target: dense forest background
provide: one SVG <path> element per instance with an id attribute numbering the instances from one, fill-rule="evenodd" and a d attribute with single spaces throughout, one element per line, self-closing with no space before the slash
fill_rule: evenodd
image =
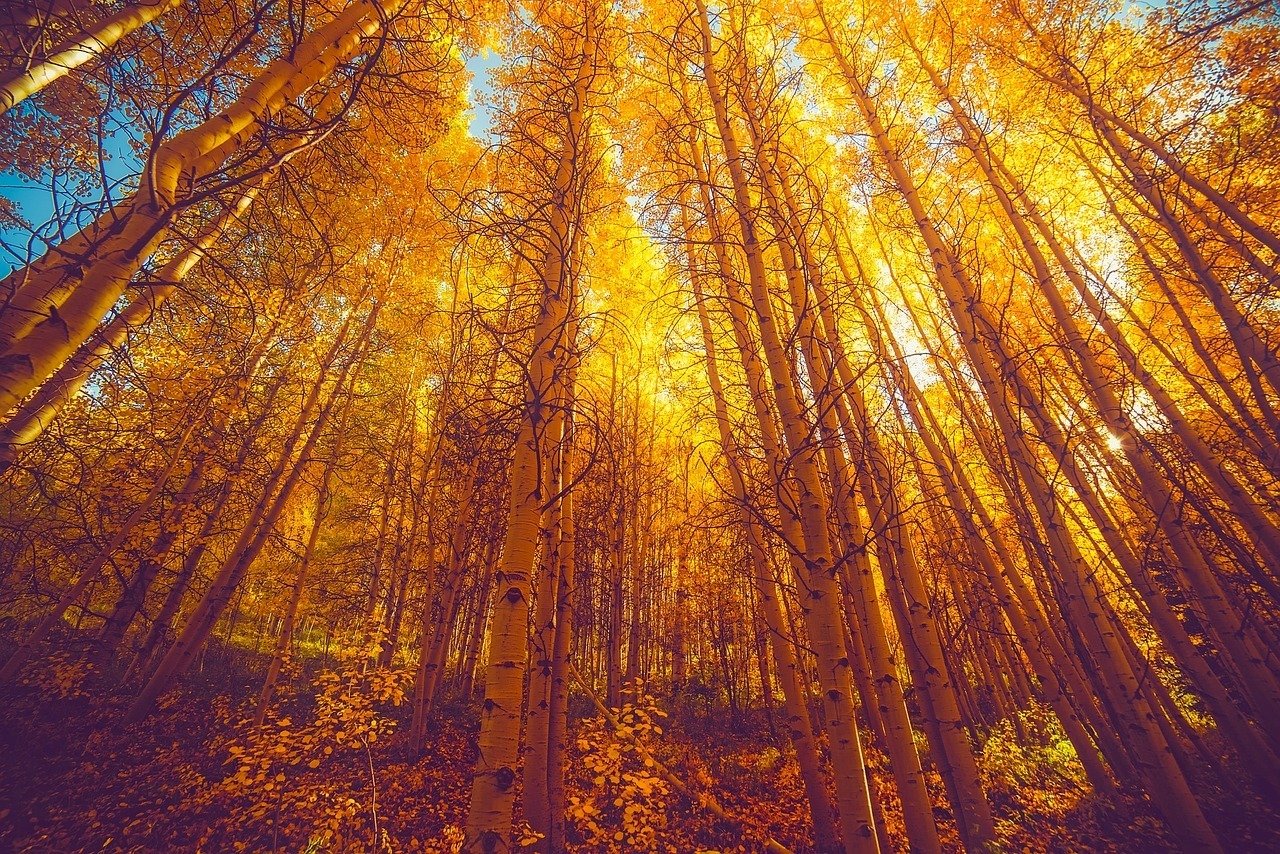
<path id="1" fill-rule="evenodd" d="M 1280 848 L 1280 18 L 1272 1 L 1121 3 L 1102 0 L 510 0 L 14 0 L 0 16 L 0 703 L 0 848 L 28 851 L 1259 851 Z"/>

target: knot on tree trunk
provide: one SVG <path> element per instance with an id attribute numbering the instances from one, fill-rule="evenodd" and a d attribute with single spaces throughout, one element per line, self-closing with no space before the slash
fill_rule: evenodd
<path id="1" fill-rule="evenodd" d="M 501 766 L 494 773 L 495 784 L 499 791 L 505 792 L 511 789 L 514 784 L 516 777 L 514 770 L 507 766 Z"/>

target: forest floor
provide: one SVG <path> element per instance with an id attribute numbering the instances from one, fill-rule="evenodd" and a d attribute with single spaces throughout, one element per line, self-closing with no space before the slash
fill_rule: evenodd
<path id="1" fill-rule="evenodd" d="M 200 682 L 138 726 L 119 726 L 129 695 L 97 691 L 83 666 L 56 659 L 0 696 L 0 851 L 329 851 L 442 852 L 455 850 L 465 818 L 478 715 L 476 704 L 445 704 L 433 721 L 425 754 L 415 761 L 405 755 L 404 732 L 409 725 L 404 676 L 350 673 L 321 683 L 320 696 L 285 695 L 281 712 L 256 731 L 245 720 L 254 707 L 249 668 Z M 703 798 L 712 794 L 741 825 L 716 820 L 704 807 L 674 792 L 633 747 L 598 719 L 590 719 L 585 701 L 574 707 L 569 762 L 569 835 L 574 851 L 757 852 L 769 834 L 797 852 L 807 850 L 807 809 L 797 771 L 759 713 L 735 721 L 689 703 L 677 724 L 640 733 L 648 748 Z M 1093 799 L 1079 786 L 1075 763 L 1054 756 L 1052 740 L 1035 756 L 996 735 L 988 739 L 982 764 L 1005 851 L 1166 851 L 1177 847 L 1141 802 Z M 1280 850 L 1280 815 L 1256 796 L 1219 785 L 1206 798 L 1208 815 L 1232 852 Z M 882 797 L 883 820 L 896 849 L 906 850 L 896 800 Z M 954 823 L 944 807 L 936 814 L 948 850 L 959 850 Z M 629 720 L 667 721 L 657 703 L 641 704 Z M 887 783 L 887 769 L 877 753 L 868 751 L 877 782 Z"/>

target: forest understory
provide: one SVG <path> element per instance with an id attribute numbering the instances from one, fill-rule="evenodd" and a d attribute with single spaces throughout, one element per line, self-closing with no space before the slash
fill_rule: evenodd
<path id="1" fill-rule="evenodd" d="M 470 772 L 475 760 L 479 699 L 452 697 L 443 704 L 422 758 L 409 758 L 403 730 L 409 723 L 405 703 L 386 693 L 367 706 L 359 697 L 379 696 L 358 662 L 311 662 L 310 671 L 332 665 L 350 687 L 351 706 L 372 713 L 349 722 L 317 721 L 315 697 L 290 696 L 258 735 L 249 738 L 255 673 L 268 663 L 251 650 L 227 647 L 216 641 L 187 692 L 173 698 L 147 726 L 118 726 L 130 697 L 101 691 L 95 674 L 68 661 L 55 662 L 46 674 L 4 691 L 7 724 L 0 734 L 0 849 L 33 852 L 144 851 L 240 851 L 455 852 L 462 843 Z M 566 851 L 763 852 L 771 838 L 795 852 L 814 852 L 803 787 L 775 711 L 717 709 L 696 693 L 682 698 L 649 698 L 648 709 L 680 711 L 667 731 L 646 741 L 646 750 L 691 787 L 688 794 L 659 786 L 663 782 L 580 694 L 570 716 L 589 742 L 574 744 L 567 759 L 570 801 L 595 807 L 571 812 Z M 998 821 L 997 850 L 1013 852 L 1161 852 L 1178 848 L 1158 816 L 1138 798 L 1101 798 L 1091 793 L 1044 708 L 1024 713 L 1024 726 L 1046 728 L 1021 746 L 1006 732 L 993 732 L 982 751 L 983 778 Z M 1280 814 L 1275 803 L 1229 785 L 1229 777 L 1211 781 L 1206 811 L 1232 852 L 1266 852 L 1280 849 Z M 598 782 L 593 769 L 614 744 L 623 748 L 623 770 L 652 776 L 655 788 L 643 792 Z M 899 802 L 891 795 L 881 802 L 884 825 L 895 850 L 908 850 Z M 964 851 L 948 809 L 936 809 L 944 851 Z M 872 747 L 868 761 L 878 792 L 893 788 L 886 758 Z M 337 736 L 377 720 L 385 737 Z M 641 811 L 626 820 L 614 802 L 622 794 Z M 718 817 L 701 804 L 713 797 L 731 817 Z M 928 783 L 944 801 L 941 779 L 933 772 Z"/>
<path id="2" fill-rule="evenodd" d="M 20 851 L 585 852 L 1233 852 L 1280 851 L 1280 3 L 1261 0 L 9 0 L 0 8 L 0 849 Z"/>

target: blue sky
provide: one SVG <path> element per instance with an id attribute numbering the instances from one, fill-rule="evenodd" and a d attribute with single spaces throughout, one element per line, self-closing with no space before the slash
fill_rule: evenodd
<path id="1" fill-rule="evenodd" d="M 486 95 L 491 89 L 490 74 L 503 62 L 500 54 L 488 48 L 484 48 L 477 54 L 469 58 L 465 63 L 466 68 L 472 73 L 473 77 L 470 89 L 472 106 L 469 130 L 472 136 L 482 140 L 488 137 L 492 125 L 490 111 L 486 105 L 477 103 L 477 97 Z"/>
<path id="2" fill-rule="evenodd" d="M 0 172 L 0 195 L 16 204 L 19 214 L 27 218 L 43 237 L 56 233 L 57 225 L 50 222 L 58 212 L 66 227 L 71 228 L 67 220 L 73 215 L 84 217 L 89 211 L 76 209 L 80 203 L 96 204 L 104 198 L 109 188 L 112 196 L 118 198 L 132 183 L 140 168 L 140 163 L 130 144 L 130 129 L 124 126 L 117 115 L 114 122 L 107 121 L 101 147 L 104 155 L 101 165 L 101 177 L 87 186 L 76 187 L 64 176 L 56 176 L 47 170 L 38 182 L 14 171 Z M 27 247 L 30 236 L 26 231 L 0 228 L 0 274 L 26 261 Z M 44 246 L 36 244 L 34 254 L 39 255 Z M 25 105 L 20 105 L 17 110 L 25 109 Z"/>
<path id="3" fill-rule="evenodd" d="M 53 218 L 59 208 L 65 217 L 78 203 L 95 204 L 105 195 L 102 183 L 77 193 L 63 185 L 49 172 L 39 181 L 33 181 L 13 171 L 0 173 L 0 196 L 15 203 L 20 213 L 46 236 L 53 232 L 54 228 L 40 229 Z M 484 104 L 476 103 L 477 97 L 489 92 L 491 74 L 502 62 L 501 54 L 486 48 L 465 60 L 465 66 L 472 75 L 471 92 L 473 106 L 468 116 L 468 131 L 478 139 L 487 140 L 492 124 L 489 109 Z M 127 132 L 117 128 L 116 133 L 107 135 L 103 146 L 107 155 L 103 168 L 107 184 L 112 186 L 131 181 L 141 168 L 141 163 L 130 148 Z M 29 235 L 25 230 L 0 228 L 0 275 L 27 261 Z M 34 255 L 41 254 L 44 245 L 38 243 L 34 248 Z"/>

